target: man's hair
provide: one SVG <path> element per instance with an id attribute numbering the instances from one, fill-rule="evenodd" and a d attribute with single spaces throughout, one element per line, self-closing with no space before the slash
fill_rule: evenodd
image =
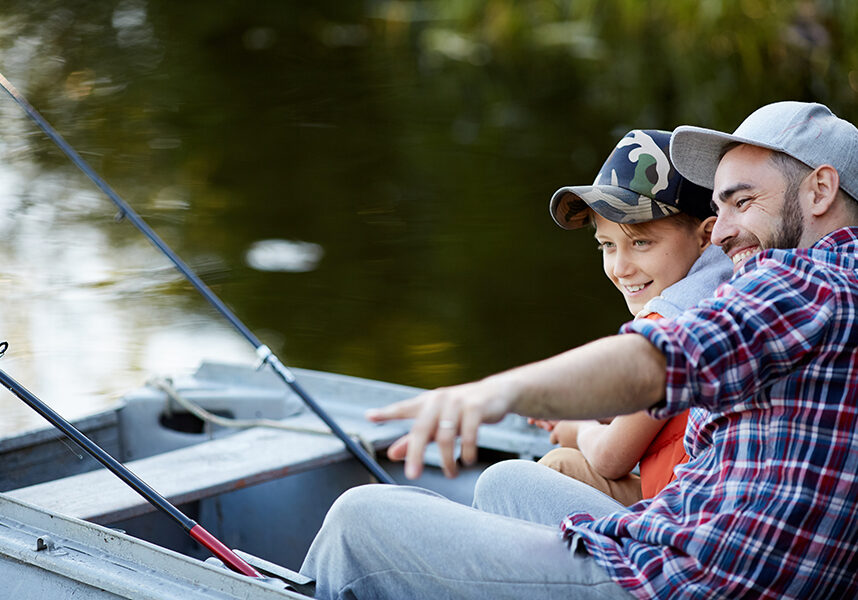
<path id="1" fill-rule="evenodd" d="M 803 180 L 813 169 L 801 161 L 783 152 L 771 150 L 769 158 L 772 163 L 785 178 L 787 185 L 787 193 L 797 189 Z M 842 188 L 838 188 L 838 195 L 845 204 L 851 215 L 858 221 L 858 201 Z M 731 150 L 743 144 L 740 142 L 732 142 L 724 147 L 721 151 L 719 157 L 719 161 Z"/>
<path id="2" fill-rule="evenodd" d="M 813 169 L 797 159 L 784 153 L 773 150 L 769 158 L 774 165 L 784 177 L 788 186 L 786 193 L 797 192 L 798 187 L 804 179 Z M 847 192 L 842 188 L 838 188 L 837 194 L 840 201 L 843 202 L 850 215 L 858 222 L 858 202 Z"/>
<path id="3" fill-rule="evenodd" d="M 769 159 L 785 179 L 790 190 L 798 187 L 805 178 L 813 169 L 804 163 L 793 157 L 784 153 L 777 151 L 771 151 Z"/>

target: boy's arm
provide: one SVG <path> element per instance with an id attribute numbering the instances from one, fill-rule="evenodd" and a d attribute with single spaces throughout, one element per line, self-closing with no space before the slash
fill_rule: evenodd
<path id="1" fill-rule="evenodd" d="M 577 446 L 592 467 L 601 475 L 609 479 L 618 479 L 628 474 L 639 462 L 666 422 L 654 419 L 645 412 L 640 412 L 630 415 L 625 415 L 615 418 L 609 426 L 596 423 L 587 423 L 579 426 L 577 434 Z"/>
<path id="2" fill-rule="evenodd" d="M 426 445 L 433 440 L 437 441 L 445 474 L 453 477 L 457 471 L 453 452 L 456 438 L 461 435 L 463 461 L 468 465 L 476 460 L 477 429 L 480 424 L 497 422 L 509 412 L 544 418 L 592 419 L 640 411 L 660 401 L 665 393 L 666 367 L 664 355 L 641 335 L 619 335 L 598 340 L 548 359 L 501 373 L 473 383 L 426 392 L 416 397 L 367 413 L 373 422 L 415 417 L 410 433 L 395 442 L 387 454 L 393 459 L 406 459 L 406 477 L 415 478 L 420 474 Z"/>
<path id="3" fill-rule="evenodd" d="M 567 448 L 579 449 L 578 444 L 578 435 L 579 429 L 588 424 L 598 424 L 598 421 L 561 420 L 556 422 L 550 433 L 549 442 Z"/>

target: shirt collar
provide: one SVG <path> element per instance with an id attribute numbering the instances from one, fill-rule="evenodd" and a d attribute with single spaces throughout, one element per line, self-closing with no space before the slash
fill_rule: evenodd
<path id="1" fill-rule="evenodd" d="M 840 246 L 858 246 L 858 227 L 844 227 L 827 234 L 810 247 L 813 249 L 825 249 L 830 250 Z"/>

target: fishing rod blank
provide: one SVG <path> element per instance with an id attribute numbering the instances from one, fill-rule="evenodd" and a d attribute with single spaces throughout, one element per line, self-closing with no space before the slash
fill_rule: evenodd
<path id="1" fill-rule="evenodd" d="M 0 370 L 0 383 L 73 441 L 155 507 L 165 513 L 182 527 L 192 537 L 235 572 L 252 577 L 263 578 L 261 574 L 196 522 L 185 515 L 132 472 L 82 433 L 66 420 L 2 370 Z"/>
<path id="2" fill-rule="evenodd" d="M 35 110 L 12 84 L 0 72 L 0 84 L 16 103 L 64 153 L 78 167 L 109 197 L 120 210 L 119 216 L 126 218 L 164 254 L 195 288 L 254 348 L 261 361 L 270 365 L 273 370 L 331 430 L 346 446 L 350 453 L 381 483 L 395 484 L 393 480 L 364 448 L 348 435 L 301 386 L 292 372 L 254 335 L 196 274 L 148 225 L 83 159 L 41 115 Z"/>

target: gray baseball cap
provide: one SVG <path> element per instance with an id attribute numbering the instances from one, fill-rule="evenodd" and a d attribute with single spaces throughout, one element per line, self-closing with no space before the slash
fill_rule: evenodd
<path id="1" fill-rule="evenodd" d="M 783 101 L 761 107 L 747 117 L 732 134 L 691 126 L 680 126 L 673 133 L 670 144 L 671 159 L 677 170 L 689 180 L 702 186 L 713 187 L 715 173 L 725 146 L 737 142 L 782 152 L 815 169 L 824 164 L 833 166 L 839 173 L 840 187 L 854 199 L 858 199 L 858 129 L 852 124 L 835 116 L 825 105 L 792 101 Z"/>
<path id="2" fill-rule="evenodd" d="M 562 187 L 554 193 L 550 202 L 550 214 L 557 224 L 565 229 L 578 229 L 587 223 L 590 209 L 612 222 L 627 224 L 643 223 L 684 212 L 702 219 L 712 215 L 710 206 L 711 190 L 698 186 L 682 177 L 669 160 L 670 132 L 659 130 L 632 130 L 621 139 L 601 168 L 592 185 Z"/>

